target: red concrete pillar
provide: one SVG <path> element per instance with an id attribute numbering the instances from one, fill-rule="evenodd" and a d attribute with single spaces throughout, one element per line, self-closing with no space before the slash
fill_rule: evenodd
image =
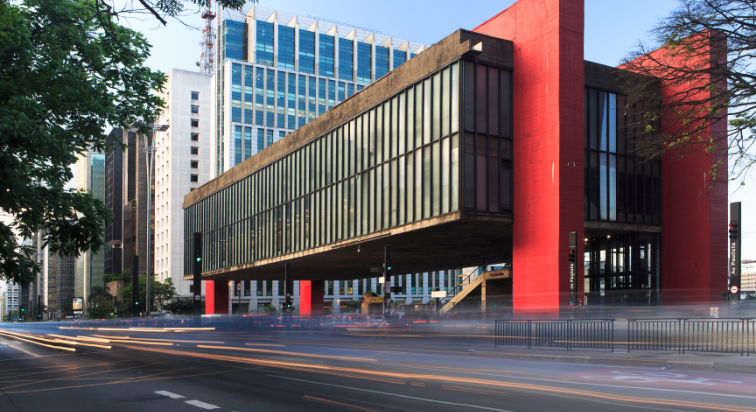
<path id="1" fill-rule="evenodd" d="M 675 151 L 667 152 L 662 158 L 662 215 L 661 270 L 662 304 L 703 304 L 719 301 L 719 293 L 727 289 L 728 248 L 727 232 L 728 214 L 727 174 L 728 168 L 726 129 L 726 111 L 721 116 L 725 119 L 695 132 L 691 140 L 719 142 L 718 149 L 707 154 L 703 146 L 682 153 Z M 662 97 L 679 100 L 683 96 L 690 101 L 709 101 L 708 91 L 698 91 L 694 94 L 688 94 L 692 87 L 716 82 L 709 73 L 691 76 L 683 85 L 664 80 L 678 77 L 677 67 L 700 68 L 701 61 L 707 65 L 719 60 L 721 65 L 726 62 L 726 56 L 717 56 L 717 51 L 726 48 L 715 43 L 727 41 L 720 33 L 710 32 L 689 40 L 708 45 L 708 53 L 699 52 L 706 49 L 698 47 L 695 58 L 691 58 L 684 53 L 670 54 L 668 49 L 660 49 L 652 52 L 653 58 L 662 63 L 657 76 L 662 79 Z M 698 125 L 693 121 L 686 123 L 680 121 L 677 114 L 665 113 L 662 117 L 662 129 L 667 133 L 680 132 L 684 127 L 694 131 Z M 689 110 L 683 117 L 694 118 L 698 108 L 691 106 L 680 110 Z M 713 181 L 710 172 L 719 162 L 718 179 Z M 643 63 L 642 59 L 633 63 Z"/>
<path id="2" fill-rule="evenodd" d="M 226 281 L 205 281 L 206 301 L 206 307 L 205 314 L 229 314 L 229 283 Z"/>
<path id="3" fill-rule="evenodd" d="M 513 75 L 514 175 L 513 278 L 513 305 L 516 312 L 543 311 L 554 313 L 569 303 L 568 270 L 569 232 L 576 231 L 580 240 L 584 237 L 584 86 L 584 0 L 520 0 L 473 30 L 477 32 L 514 41 L 514 68 Z M 578 285 L 582 289 L 582 259 L 578 259 Z M 578 241 L 578 256 L 582 256 L 583 242 Z"/>
<path id="4" fill-rule="evenodd" d="M 323 316 L 324 298 L 324 281 L 301 281 L 299 282 L 300 286 L 300 316 Z"/>

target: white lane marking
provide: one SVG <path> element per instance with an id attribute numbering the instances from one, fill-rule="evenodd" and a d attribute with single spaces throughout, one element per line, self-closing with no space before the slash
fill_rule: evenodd
<path id="1" fill-rule="evenodd" d="M 502 412 L 511 412 L 511 411 L 482 406 L 467 404 L 443 401 L 397 394 L 388 392 L 364 389 L 339 385 L 325 383 L 287 377 L 272 375 L 266 375 L 268 376 L 283 379 L 304 382 L 315 384 L 359 391 L 379 394 L 410 399 L 442 404 L 458 406 Z"/>
<path id="2" fill-rule="evenodd" d="M 476 375 L 488 376 L 514 380 L 528 380 L 559 383 L 565 384 L 602 387 L 631 389 L 680 393 L 687 393 L 699 395 L 706 395 L 750 399 L 756 399 L 756 397 L 750 396 L 726 394 L 719 393 L 669 389 L 653 388 L 638 386 L 631 386 L 608 384 L 603 384 L 583 382 L 578 382 L 549 379 L 524 377 L 508 376 L 492 374 L 480 373 L 454 370 L 454 372 Z M 439 371 L 446 371 L 441 369 L 395 365 L 390 366 L 405 368 Z"/>
<path id="3" fill-rule="evenodd" d="M 219 409 L 220 407 L 218 406 L 202 402 L 198 400 L 191 400 L 189 401 L 185 401 L 185 403 L 201 408 L 210 410 L 211 409 Z"/>
<path id="4" fill-rule="evenodd" d="M 184 396 L 180 395 L 168 391 L 164 391 L 160 390 L 162 391 L 155 391 L 156 394 L 158 394 L 169 397 L 173 399 L 178 399 L 185 398 Z"/>

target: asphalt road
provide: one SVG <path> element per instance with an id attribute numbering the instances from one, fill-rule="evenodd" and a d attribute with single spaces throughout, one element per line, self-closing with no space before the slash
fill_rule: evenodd
<path id="1" fill-rule="evenodd" d="M 80 328 L 74 323 L 0 324 L 0 411 L 161 411 L 490 411 L 611 411 L 650 410 L 673 411 L 756 411 L 756 375 L 567 364 L 472 357 L 466 351 L 482 343 L 479 339 L 429 338 L 419 334 L 401 334 L 387 338 L 368 330 L 347 336 L 328 332 L 217 330 L 122 329 L 117 327 Z"/>

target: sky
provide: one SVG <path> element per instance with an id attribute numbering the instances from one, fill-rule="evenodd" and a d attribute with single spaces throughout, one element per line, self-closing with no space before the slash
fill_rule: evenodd
<path id="1" fill-rule="evenodd" d="M 309 15 L 377 30 L 387 35 L 428 44 L 433 44 L 460 28 L 471 29 L 514 3 L 514 0 L 477 0 L 468 2 L 444 0 L 383 0 L 379 2 L 356 2 L 352 0 L 324 0 L 320 1 L 304 0 L 259 0 L 259 6 L 303 16 Z M 648 31 L 660 20 L 665 17 L 678 6 L 678 0 L 638 0 L 628 1 L 606 0 L 585 0 L 585 59 L 602 64 L 616 66 L 629 51 L 641 40 L 649 41 Z M 144 33 L 148 40 L 153 45 L 152 54 L 146 63 L 153 69 L 167 72 L 173 68 L 193 71 L 197 69 L 195 62 L 199 60 L 201 33 L 174 20 L 169 20 L 167 27 L 159 26 L 155 20 L 150 18 L 143 21 L 132 19 L 124 23 Z M 742 188 L 738 182 L 730 183 L 729 193 L 731 202 L 742 201 L 744 213 L 748 211 L 748 205 L 756 205 L 756 180 L 750 177 Z M 742 255 L 743 259 L 756 259 L 756 218 L 749 220 L 747 213 L 741 225 Z M 200 28 L 203 23 L 196 11 L 196 6 L 188 5 L 188 15 L 181 19 L 188 25 Z"/>

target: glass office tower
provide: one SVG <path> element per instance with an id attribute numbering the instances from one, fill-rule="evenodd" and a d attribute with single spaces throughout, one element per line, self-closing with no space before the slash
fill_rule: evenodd
<path id="1" fill-rule="evenodd" d="M 258 7 L 247 6 L 241 11 L 218 10 L 218 59 L 216 63 L 216 137 L 211 149 L 213 162 L 211 178 L 219 175 L 324 113 L 424 50 L 426 45 L 390 37 L 372 30 L 316 18 L 299 16 Z"/>

